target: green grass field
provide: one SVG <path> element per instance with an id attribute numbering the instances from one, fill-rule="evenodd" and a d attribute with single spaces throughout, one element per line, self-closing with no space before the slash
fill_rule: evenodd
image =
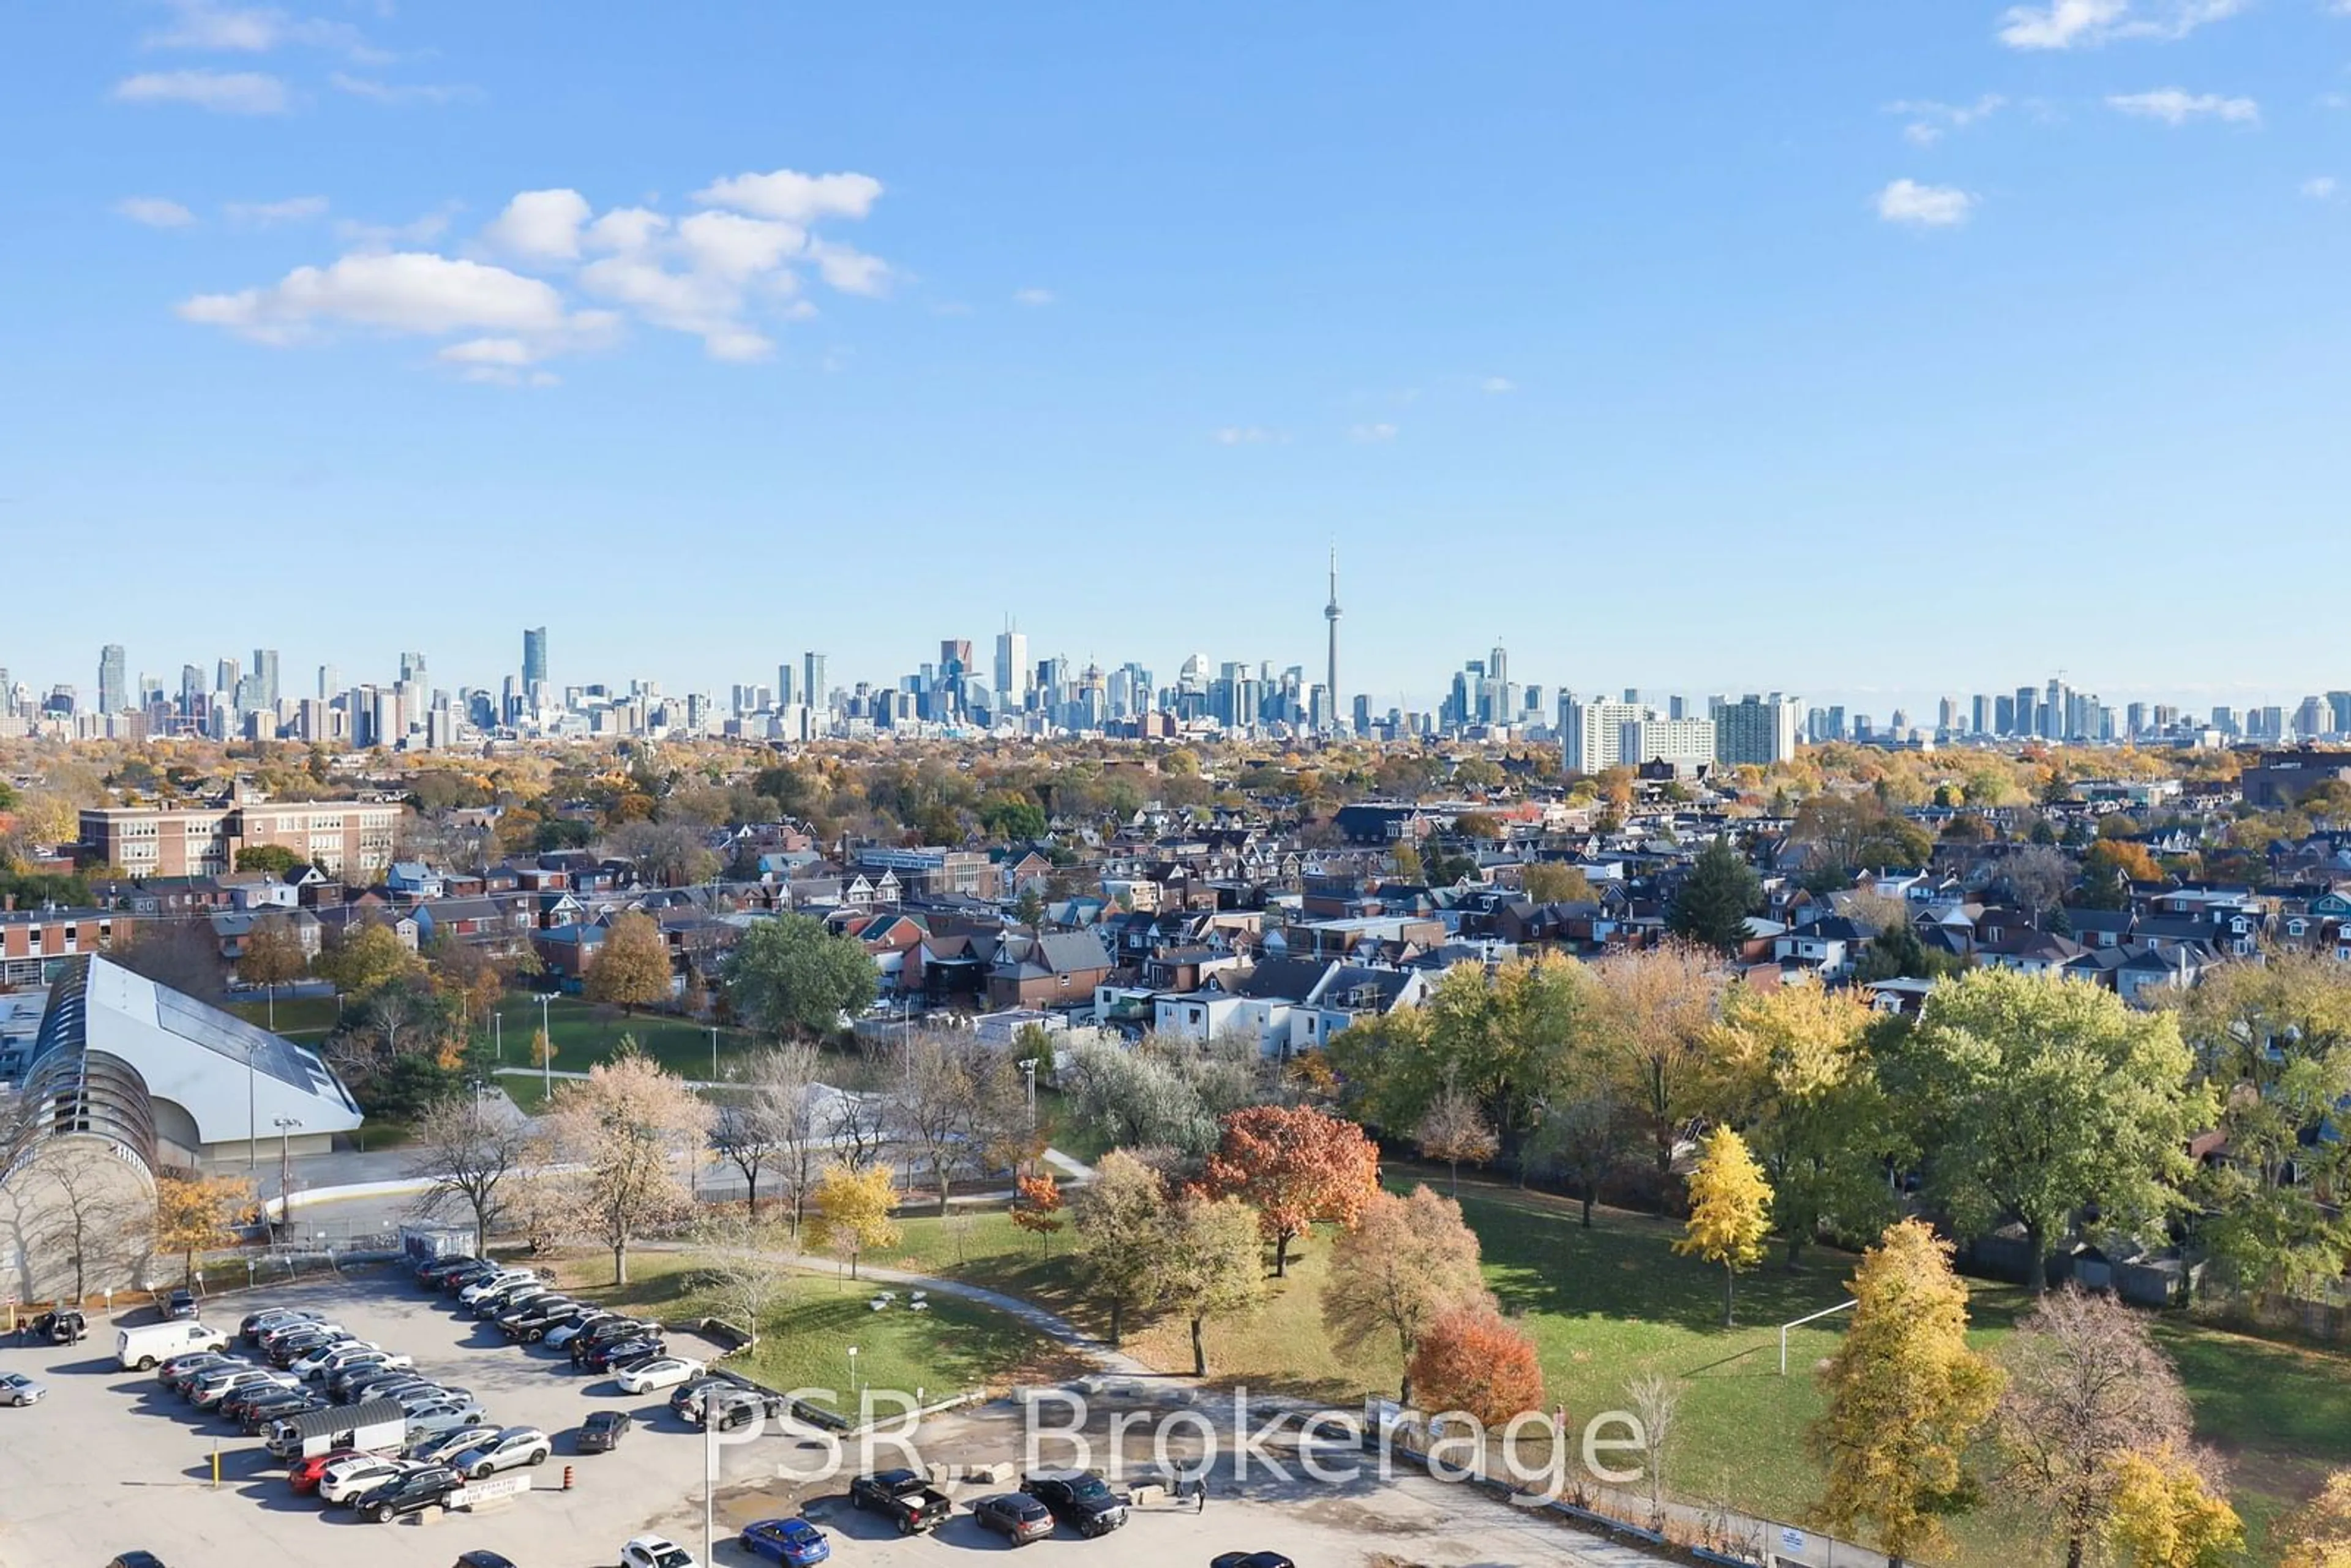
<path id="1" fill-rule="evenodd" d="M 899 1304 L 877 1312 L 868 1306 L 875 1286 L 810 1273 L 795 1280 L 787 1305 L 763 1330 L 758 1350 L 729 1363 L 773 1387 L 833 1389 L 848 1406 L 850 1345 L 858 1347 L 856 1381 L 861 1387 L 897 1389 L 932 1398 L 968 1389 L 1001 1389 L 1018 1382 L 1069 1377 L 1083 1368 L 1061 1347 L 1005 1313 L 935 1296 L 927 1312 L 914 1312 Z M 609 1258 L 586 1254 L 559 1264 L 560 1277 L 582 1297 L 672 1322 L 705 1315 L 708 1308 L 697 1291 L 690 1255 L 664 1252 L 632 1256 L 628 1286 L 611 1287 Z"/>
<path id="2" fill-rule="evenodd" d="M 277 1033 L 298 1040 L 314 1043 L 328 1033 L 338 1017 L 338 1000 L 326 997 L 279 998 L 275 1004 L 275 1026 Z M 272 1012 L 266 998 L 258 1000 L 232 1002 L 229 1011 L 254 1023 L 268 1027 Z"/>
<path id="3" fill-rule="evenodd" d="M 1502 1186 L 1469 1184 L 1462 1191 L 1465 1216 L 1482 1238 L 1489 1284 L 1538 1343 L 1550 1396 L 1580 1420 L 1621 1404 L 1627 1379 L 1652 1369 L 1682 1380 L 1686 1388 L 1668 1481 L 1685 1498 L 1800 1521 L 1819 1490 L 1819 1471 L 1804 1449 L 1803 1430 L 1822 1408 L 1813 1370 L 1840 1343 L 1842 1318 L 1791 1333 L 1788 1376 L 1779 1375 L 1777 1324 L 1846 1300 L 1850 1256 L 1815 1250 L 1793 1274 L 1775 1258 L 1740 1281 L 1740 1328 L 1722 1327 L 1720 1271 L 1669 1251 L 1678 1229 L 1668 1221 L 1603 1209 L 1585 1231 L 1572 1203 Z M 2172 1313 L 2158 1320 L 2157 1336 L 2178 1364 L 2196 1411 L 2199 1437 L 2229 1457 L 2234 1497 L 2249 1528 L 2248 1564 L 2276 1561 L 2265 1540 L 2270 1523 L 2314 1492 L 2331 1469 L 2351 1464 L 2351 1356 L 2234 1335 Z M 1395 1389 L 1399 1369 L 1394 1353 L 1343 1356 L 1322 1330 L 1318 1301 L 1329 1258 L 1329 1234 L 1318 1232 L 1293 1258 L 1290 1273 L 1252 1312 L 1211 1323 L 1207 1337 L 1212 1378 L 1306 1391 L 1341 1403 Z M 989 1285 L 1048 1304 L 1095 1333 L 1107 1327 L 1077 1292 L 1064 1231 L 1048 1260 L 1038 1241 L 998 1211 L 972 1214 L 959 1241 L 933 1217 L 902 1219 L 904 1239 L 887 1261 Z M 2017 1542 L 2040 1538 L 2031 1522 L 1992 1508 L 1958 1522 L 1961 1565 L 1988 1568 L 2033 1560 Z M 1975 1343 L 1996 1354 L 2030 1302 L 2020 1289 L 1971 1281 Z M 1162 1322 L 1129 1333 L 1127 1348 L 1155 1366 L 1187 1372 L 1190 1348 L 1183 1324 Z"/>

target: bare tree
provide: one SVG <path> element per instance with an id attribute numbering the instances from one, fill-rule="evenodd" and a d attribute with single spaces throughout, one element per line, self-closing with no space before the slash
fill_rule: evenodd
<path id="1" fill-rule="evenodd" d="M 1994 878 L 2027 913 L 2038 916 L 2056 905 L 2064 892 L 2077 881 L 2078 868 L 2071 856 L 2052 845 L 2026 845 L 1993 862 L 1990 869 Z"/>
<path id="2" fill-rule="evenodd" d="M 636 1048 L 633 1040 L 624 1040 L 622 1051 L 591 1070 L 589 1079 L 564 1083 L 546 1118 L 557 1150 L 582 1166 L 583 1223 L 612 1254 L 615 1284 L 626 1284 L 628 1249 L 637 1237 L 676 1222 L 691 1211 L 693 1197 L 677 1173 L 680 1160 L 692 1157 L 708 1134 L 709 1108 L 677 1077 L 665 1071 Z"/>
<path id="3" fill-rule="evenodd" d="M 1663 1482 L 1666 1457 L 1683 1394 L 1683 1385 L 1677 1380 L 1652 1372 L 1633 1378 L 1625 1385 L 1625 1397 L 1631 1412 L 1638 1420 L 1650 1492 L 1651 1529 L 1664 1529 Z"/>
<path id="4" fill-rule="evenodd" d="M 34 1181 L 46 1181 L 56 1197 L 47 1207 L 53 1225 L 36 1246 L 71 1270 L 73 1301 L 77 1305 L 89 1294 L 91 1278 L 112 1284 L 142 1255 L 152 1230 L 152 1218 L 131 1199 L 132 1178 L 126 1168 L 82 1139 L 53 1145 L 45 1157 L 25 1174 Z"/>
<path id="5" fill-rule="evenodd" d="M 905 1078 L 894 1097 L 895 1121 L 905 1143 L 921 1155 L 935 1182 L 940 1212 L 946 1212 L 953 1176 L 974 1156 L 974 1113 L 980 1092 L 971 1052 L 964 1040 L 938 1031 L 923 1031 L 905 1040 Z"/>
<path id="6" fill-rule="evenodd" d="M 747 1333 L 747 1349 L 757 1350 L 761 1327 L 789 1298 L 794 1280 L 797 1252 L 788 1237 L 745 1217 L 720 1210 L 706 1217 L 697 1228 L 697 1281 L 715 1308 L 714 1315 Z"/>
<path id="7" fill-rule="evenodd" d="M 1432 1102 L 1415 1132 L 1415 1141 L 1424 1157 L 1445 1160 L 1450 1166 L 1450 1189 L 1458 1196 L 1459 1165 L 1466 1159 L 1477 1163 L 1492 1158 L 1499 1147 L 1499 1138 L 1476 1099 L 1448 1083 Z"/>
<path id="8" fill-rule="evenodd" d="M 543 1148 L 530 1124 L 501 1098 L 486 1103 L 486 1096 L 471 1090 L 435 1103 L 418 1117 L 412 1129 L 410 1176 L 431 1183 L 413 1204 L 418 1215 L 429 1218 L 454 1204 L 471 1209 L 478 1247 L 485 1247 L 506 1218 L 516 1183 L 525 1171 L 545 1163 Z"/>
<path id="9" fill-rule="evenodd" d="M 828 1155 L 822 1164 L 836 1159 L 859 1172 L 886 1158 L 893 1143 L 895 1117 L 893 1099 L 884 1085 L 886 1073 L 870 1054 L 862 1057 L 822 1110 L 821 1139 Z"/>
<path id="10" fill-rule="evenodd" d="M 820 1124 L 819 1053 L 814 1046 L 800 1041 L 757 1051 L 742 1065 L 744 1134 L 760 1152 L 758 1171 L 744 1170 L 753 1195 L 749 1217 L 757 1219 L 756 1186 L 758 1174 L 771 1171 L 791 1209 L 790 1232 L 796 1240 L 804 1218 L 807 1197 L 826 1158 L 828 1142 Z M 726 1126 L 723 1119 L 713 1141 L 743 1169 L 743 1163 L 725 1143 Z"/>
<path id="11" fill-rule="evenodd" d="M 2043 1298 L 2022 1322 L 2005 1358 L 2010 1376 L 1994 1420 L 2008 1481 L 2044 1510 L 2066 1543 L 2066 1568 L 2080 1568 L 2110 1521 L 2124 1460 L 2133 1454 L 2188 1447 L 2192 1416 L 2177 1370 L 2154 1343 L 2143 1318 L 2110 1297 L 2089 1295 L 2071 1286 Z"/>

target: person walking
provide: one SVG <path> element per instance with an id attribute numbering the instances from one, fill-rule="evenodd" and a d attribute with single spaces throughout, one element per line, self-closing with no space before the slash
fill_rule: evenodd
<path id="1" fill-rule="evenodd" d="M 1205 1507 L 1207 1496 L 1207 1485 L 1205 1473 L 1193 1483 L 1196 1506 L 1196 1514 L 1205 1512 Z"/>

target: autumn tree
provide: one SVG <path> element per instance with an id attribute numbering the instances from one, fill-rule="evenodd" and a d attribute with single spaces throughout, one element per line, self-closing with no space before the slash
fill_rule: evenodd
<path id="1" fill-rule="evenodd" d="M 1413 1396 L 1411 1364 L 1424 1332 L 1437 1316 L 1457 1307 L 1491 1303 L 1480 1270 L 1479 1239 L 1463 1220 L 1459 1205 L 1419 1185 L 1406 1197 L 1377 1192 L 1365 1204 L 1356 1225 L 1335 1241 L 1321 1301 L 1322 1322 L 1334 1345 L 1353 1353 L 1392 1338 L 1405 1369 L 1398 1402 L 1409 1404 Z"/>
<path id="2" fill-rule="evenodd" d="M 1079 1278 L 1086 1294 L 1108 1312 L 1111 1344 L 1120 1345 L 1126 1320 L 1153 1302 L 1155 1228 L 1168 1203 L 1165 1183 L 1159 1173 L 1129 1150 L 1113 1149 L 1095 1164 L 1093 1178 L 1079 1189 L 1071 1204 Z"/>
<path id="3" fill-rule="evenodd" d="M 615 1285 L 627 1283 L 628 1249 L 639 1236 L 675 1223 L 692 1210 L 692 1193 L 679 1174 L 680 1164 L 698 1157 L 709 1126 L 710 1110 L 683 1082 L 642 1053 L 632 1038 L 625 1037 L 612 1058 L 591 1068 L 587 1078 L 560 1084 L 544 1120 L 557 1151 L 581 1167 L 579 1181 L 583 1222 L 612 1256 Z"/>
<path id="4" fill-rule="evenodd" d="M 1528 898 L 1538 904 L 1577 903 L 1592 901 L 1594 893 L 1587 873 L 1579 867 L 1558 862 L 1537 862 L 1528 866 L 1523 873 L 1522 889 Z"/>
<path id="5" fill-rule="evenodd" d="M 1476 1100 L 1449 1085 L 1430 1106 L 1415 1131 L 1415 1142 L 1424 1157 L 1446 1162 L 1449 1166 L 1451 1188 L 1458 1197 L 1459 1166 L 1465 1159 L 1476 1163 L 1491 1159 L 1499 1148 L 1499 1139 Z"/>
<path id="6" fill-rule="evenodd" d="M 2240 1562 L 2244 1534 L 2242 1522 L 2214 1479 L 2210 1459 L 2167 1444 L 2152 1450 L 2130 1452 L 2120 1460 L 2105 1540 L 2116 1555 L 2137 1568 L 2227 1568 Z"/>
<path id="7" fill-rule="evenodd" d="M 437 1101 L 413 1123 L 409 1143 L 409 1176 L 428 1184 L 414 1206 L 421 1216 L 430 1216 L 455 1203 L 471 1211 L 477 1246 L 485 1249 L 505 1218 L 513 1184 L 528 1168 L 545 1164 L 543 1145 L 531 1124 L 501 1097 L 486 1103 L 484 1096 L 470 1091 Z"/>
<path id="8" fill-rule="evenodd" d="M 1981 1235 L 2011 1218 L 2022 1226 L 2030 1249 L 2029 1281 L 2036 1295 L 2046 1290 L 2046 1254 L 2082 1205 L 2097 1204 L 2108 1228 L 2152 1236 L 2182 1204 L 2179 1186 L 2192 1174 L 2185 1142 L 2209 1117 L 2209 1098 L 2188 1086 L 2190 1060 L 2171 1015 L 2135 1013 L 2112 991 L 2069 980 L 1982 969 L 1936 988 L 1889 1065 L 1928 1156 L 1928 1190 L 1965 1235 Z"/>
<path id="9" fill-rule="evenodd" d="M 1849 990 L 1801 986 L 1732 990 L 1712 1038 L 1706 1095 L 1714 1114 L 1742 1132 L 1771 1187 L 1771 1215 L 1793 1267 L 1803 1246 L 1825 1230 L 1854 1238 L 1874 1234 L 1895 1216 L 1886 1162 L 1902 1145 L 1867 1042 L 1878 1017 Z"/>
<path id="10" fill-rule="evenodd" d="M 1681 943 L 1669 943 L 1609 959 L 1597 967 L 1600 994 L 1586 1047 L 1596 1056 L 1592 1071 L 1608 1074 L 1619 1086 L 1620 1098 L 1646 1123 L 1658 1176 L 1669 1175 L 1677 1143 L 1701 1103 L 1709 1068 L 1708 1042 L 1728 979 L 1712 953 Z"/>
<path id="11" fill-rule="evenodd" d="M 1735 1326 L 1735 1283 L 1738 1271 L 1761 1260 L 1771 1226 L 1772 1192 L 1741 1137 L 1729 1127 L 1718 1127 L 1702 1144 L 1700 1158 L 1688 1182 L 1691 1210 L 1684 1236 L 1674 1243 L 1676 1252 L 1720 1265 L 1725 1270 L 1725 1327 Z"/>
<path id="12" fill-rule="evenodd" d="M 1049 1171 L 1031 1176 L 1025 1175 L 1016 1177 L 1016 1198 L 1010 1214 L 1014 1223 L 1021 1229 L 1039 1236 L 1050 1259 L 1050 1237 L 1066 1224 L 1061 1213 L 1064 1202 L 1058 1182 Z"/>
<path id="13" fill-rule="evenodd" d="M 2064 1543 L 2067 1568 L 2080 1568 L 2112 1526 L 2125 1458 L 2154 1449 L 2186 1447 L 2192 1419 L 2176 1369 L 2154 1343 L 2144 1319 L 2111 1297 L 2088 1295 L 2071 1286 L 2043 1298 L 2023 1320 L 2003 1357 L 2008 1377 L 1995 1421 L 2007 1487 L 2032 1500 L 2049 1518 L 2055 1538 Z"/>
<path id="14" fill-rule="evenodd" d="M 898 1244 L 902 1233 L 891 1217 L 896 1199 L 893 1173 L 887 1165 L 874 1164 L 860 1169 L 837 1162 L 828 1166 L 814 1187 L 806 1234 L 813 1246 L 850 1262 L 852 1280 L 856 1279 L 859 1261 L 865 1251 Z"/>
<path id="15" fill-rule="evenodd" d="M 1548 1107 L 1526 1150 L 1527 1162 L 1558 1172 L 1581 1198 L 1581 1224 L 1591 1229 L 1594 1207 L 1600 1189 L 1638 1157 L 1641 1136 L 1615 1085 L 1604 1076 L 1593 1076 Z"/>
<path id="16" fill-rule="evenodd" d="M 1736 952 L 1748 936 L 1747 920 L 1762 905 L 1761 883 L 1743 853 L 1725 836 L 1709 840 L 1675 893 L 1667 911 L 1667 930 L 1677 938 L 1726 954 Z"/>
<path id="17" fill-rule="evenodd" d="M 2351 1568 L 2351 1469 L 2334 1470 L 2316 1497 L 2284 1521 L 2275 1533 L 2284 1545 L 2279 1568 Z"/>
<path id="18" fill-rule="evenodd" d="M 245 936 L 236 963 L 237 977 L 247 985 L 260 985 L 267 990 L 274 1026 L 274 1000 L 276 989 L 298 979 L 308 971 L 309 959 L 288 916 L 273 912 L 258 916 Z"/>
<path id="19" fill-rule="evenodd" d="M 872 959 L 856 939 L 831 935 L 821 922 L 805 915 L 789 914 L 751 923 L 728 956 L 724 969 L 726 995 L 737 1016 L 773 1034 L 821 1037 L 837 1031 L 841 1017 L 862 1011 L 877 994 L 878 976 Z"/>
<path id="20" fill-rule="evenodd" d="M 225 1176 L 181 1176 L 165 1175 L 156 1180 L 155 1249 L 162 1254 L 182 1257 L 183 1283 L 193 1285 L 193 1258 L 200 1253 L 235 1241 L 235 1222 L 256 1206 L 253 1184 L 246 1178 Z"/>
<path id="21" fill-rule="evenodd" d="M 397 978 L 421 969 L 422 962 L 390 925 L 366 920 L 329 937 L 313 967 L 321 977 L 329 979 L 346 998 L 364 998 Z"/>
<path id="22" fill-rule="evenodd" d="M 1260 1105 L 1234 1112 L 1223 1120 L 1223 1138 L 1206 1166 L 1211 1191 L 1241 1199 L 1256 1213 L 1262 1236 L 1275 1249 L 1275 1276 L 1284 1277 L 1291 1244 L 1316 1222 L 1353 1226 L 1368 1198 L 1377 1190 L 1378 1153 L 1357 1124 L 1308 1107 Z"/>
<path id="23" fill-rule="evenodd" d="M 1429 1321 L 1408 1365 L 1408 1377 L 1424 1407 L 1463 1412 L 1489 1427 L 1499 1427 L 1524 1411 L 1541 1407 L 1544 1396 L 1539 1355 L 1531 1337 L 1504 1319 L 1488 1301 L 1447 1309 Z"/>
<path id="24" fill-rule="evenodd" d="M 1848 1533 L 1868 1521 L 1880 1545 L 1895 1559 L 1948 1550 L 1943 1519 L 1969 1505 L 1972 1495 L 1961 1463 L 1968 1445 L 1993 1412 L 2002 1385 L 2000 1371 L 1967 1345 L 1967 1291 L 1950 1269 L 1951 1249 L 1921 1222 L 1907 1219 L 1891 1227 L 1863 1260 L 1849 1285 L 1856 1302 L 1846 1335 L 1821 1375 L 1828 1408 L 1809 1430 L 1809 1443 L 1826 1472 L 1826 1492 L 1818 1511 L 1832 1529 Z"/>
<path id="25" fill-rule="evenodd" d="M 588 1002 L 601 1006 L 619 1006 L 626 1012 L 670 999 L 673 970 L 667 943 L 653 916 L 633 910 L 615 917 L 585 972 L 583 992 Z"/>
<path id="26" fill-rule="evenodd" d="M 1242 1311 L 1258 1301 L 1264 1287 L 1259 1248 L 1260 1218 L 1238 1197 L 1183 1193 L 1165 1206 L 1158 1222 L 1145 1234 L 1153 1260 L 1148 1277 L 1152 1297 L 1188 1322 L 1196 1378 L 1208 1374 L 1203 1329 L 1209 1320 Z"/>

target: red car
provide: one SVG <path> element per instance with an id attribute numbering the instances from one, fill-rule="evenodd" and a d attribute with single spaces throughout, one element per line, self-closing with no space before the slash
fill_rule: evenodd
<path id="1" fill-rule="evenodd" d="M 325 1454 L 294 1462 L 287 1473 L 288 1485 L 296 1494 L 304 1495 L 315 1493 L 328 1467 L 346 1459 L 360 1457 L 360 1449 L 339 1449 Z"/>

